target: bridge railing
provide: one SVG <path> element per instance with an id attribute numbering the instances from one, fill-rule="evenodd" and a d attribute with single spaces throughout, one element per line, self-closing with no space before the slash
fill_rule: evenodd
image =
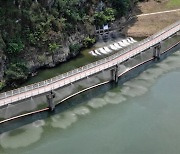
<path id="1" fill-rule="evenodd" d="M 52 78 L 40 82 L 16 89 L 2 93 L 0 95 L 0 100 L 11 96 L 18 95 L 18 94 L 33 90 L 34 89 L 40 88 L 56 82 L 74 75 L 78 73 L 83 72 L 87 70 L 101 65 L 102 64 L 107 63 L 108 63 L 108 66 L 108 67 L 102 68 L 98 70 L 100 71 L 106 69 L 111 66 L 110 65 L 109 62 L 115 59 L 120 56 L 125 54 L 132 50 L 137 49 L 135 48 L 141 47 L 140 49 L 136 50 L 137 51 L 132 53 L 134 54 L 129 55 L 125 58 L 120 59 L 122 60 L 117 61 L 113 64 L 111 64 L 111 65 L 112 66 L 122 62 L 137 54 L 159 42 L 163 40 L 180 30 L 180 21 L 179 21 L 155 34 L 145 39 L 122 50 L 110 56 L 100 60 L 86 65 L 68 72 L 62 74 Z M 164 37 L 162 37 L 158 40 L 156 40 L 156 38 L 164 33 L 168 32 L 169 31 L 171 32 L 167 33 Z M 152 43 L 150 46 L 142 46 L 145 44 L 150 41 L 152 41 Z M 170 30 L 174 28 L 177 27 L 174 31 L 170 31 Z M 83 78 L 85 77 L 81 77 L 79 79 Z M 153 42 L 153 39 L 154 40 L 156 41 Z"/>

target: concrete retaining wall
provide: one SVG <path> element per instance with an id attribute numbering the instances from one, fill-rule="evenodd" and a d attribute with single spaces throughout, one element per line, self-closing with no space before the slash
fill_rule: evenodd
<path id="1" fill-rule="evenodd" d="M 110 68 L 81 80 L 65 86 L 63 88 L 55 89 L 54 92 L 56 96 L 55 97 L 54 101 L 56 105 L 61 103 L 72 96 L 76 96 L 75 95 L 95 87 L 100 85 L 101 84 L 111 82 L 113 78 L 112 73 L 112 69 L 113 71 L 114 67 L 110 67 Z M 156 62 L 158 61 L 156 60 L 152 60 L 153 56 L 153 51 L 153 47 L 149 49 L 142 52 L 134 57 L 131 58 L 123 63 L 118 65 L 118 73 L 119 79 L 118 84 L 122 84 L 124 82 L 137 75 L 148 67 L 149 67 Z M 49 93 L 45 93 L 41 95 L 40 95 L 21 101 L 1 107 L 0 110 L 0 121 L 19 115 L 47 108 L 48 105 L 46 95 Z M 171 50 L 163 55 L 162 53 L 174 45 L 179 41 L 178 36 L 174 36 L 162 42 L 161 43 L 161 49 L 160 51 L 162 55 L 160 60 L 164 59 L 166 56 L 170 54 L 174 50 Z M 179 44 L 174 48 L 179 48 Z"/>

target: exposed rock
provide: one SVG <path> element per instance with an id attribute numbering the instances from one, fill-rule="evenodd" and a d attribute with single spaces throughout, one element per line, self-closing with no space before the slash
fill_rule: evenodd
<path id="1" fill-rule="evenodd" d="M 63 46 L 57 50 L 52 53 L 51 53 L 47 51 L 45 55 L 43 52 L 43 54 L 35 48 L 29 48 L 25 55 L 21 55 L 26 59 L 28 69 L 30 74 L 35 74 L 32 72 L 36 72 L 37 70 L 38 69 L 44 67 L 54 67 L 59 63 L 67 61 L 68 59 L 73 57 L 77 55 L 79 53 L 70 53 L 69 48 L 70 45 L 73 44 L 78 44 L 81 46 L 84 39 L 86 37 L 90 35 L 95 35 L 95 31 L 93 26 L 91 25 L 87 25 L 89 26 L 88 30 L 91 29 L 89 32 L 84 31 L 84 29 L 81 30 L 83 31 L 78 31 L 75 33 L 71 35 L 64 40 L 62 40 L 62 42 Z M 54 38 L 57 36 L 53 35 Z"/>
<path id="2" fill-rule="evenodd" d="M 106 8 L 113 8 L 111 1 L 103 1 L 87 0 L 73 1 L 39 0 L 31 0 L 27 1 L 23 0 L 14 0 L 12 1 L 2 2 L 1 5 L 2 8 L 9 8 L 10 4 L 14 10 L 14 14 L 10 12 L 2 16 L 2 25 L 4 42 L 0 34 L 0 80 L 3 78 L 5 70 L 5 61 L 8 71 L 10 63 L 15 63 L 22 59 L 22 63 L 25 64 L 25 68 L 27 65 L 27 69 L 22 69 L 24 72 L 27 78 L 28 74 L 35 75 L 38 69 L 48 67 L 54 67 L 58 64 L 76 56 L 83 45 L 83 40 L 88 37 L 95 38 L 96 34 L 95 21 L 94 15 L 96 11 L 102 11 Z M 126 18 L 127 17 L 119 19 L 112 24 L 112 29 L 119 31 L 121 28 L 123 23 L 127 21 Z M 8 48 L 13 42 L 16 46 L 16 47 L 20 48 L 18 52 L 14 51 L 10 54 Z M 3 50 L 8 51 L 7 53 L 6 51 L 7 59 L 4 55 Z M 132 0 L 133 4 L 135 0 Z"/>

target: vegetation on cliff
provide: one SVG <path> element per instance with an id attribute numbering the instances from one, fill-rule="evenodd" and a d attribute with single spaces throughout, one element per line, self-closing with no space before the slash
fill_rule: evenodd
<path id="1" fill-rule="evenodd" d="M 89 47 L 95 43 L 94 35 L 95 33 L 95 26 L 101 26 L 104 24 L 111 22 L 120 17 L 128 13 L 132 6 L 132 1 L 128 0 L 58 0 L 8 0 L 4 1 L 0 1 L 0 57 L 3 58 L 6 64 L 4 67 L 4 75 L 0 79 L 2 81 L 0 85 L 4 85 L 4 80 L 8 81 L 8 83 L 16 83 L 25 80 L 32 69 L 32 60 L 34 64 L 38 61 L 40 66 L 46 65 L 47 56 L 52 54 L 52 58 L 57 52 L 68 56 L 75 56 L 79 52 L 82 47 Z M 78 41 L 68 38 L 75 33 L 84 34 Z"/>

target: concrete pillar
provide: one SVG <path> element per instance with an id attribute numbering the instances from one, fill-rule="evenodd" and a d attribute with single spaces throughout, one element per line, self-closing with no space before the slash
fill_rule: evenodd
<path id="1" fill-rule="evenodd" d="M 180 35 L 180 31 L 178 31 L 177 34 L 178 37 Z"/>
<path id="2" fill-rule="evenodd" d="M 54 111 L 55 107 L 54 98 L 55 98 L 55 94 L 52 90 L 50 93 L 46 95 L 47 100 L 49 109 L 50 111 Z"/>
<path id="3" fill-rule="evenodd" d="M 117 64 L 112 70 L 112 79 L 116 84 L 118 81 L 118 70 L 119 66 Z"/>
<path id="4" fill-rule="evenodd" d="M 159 44 L 154 47 L 153 55 L 154 59 L 160 59 L 161 52 L 160 54 L 161 45 L 160 42 Z"/>

